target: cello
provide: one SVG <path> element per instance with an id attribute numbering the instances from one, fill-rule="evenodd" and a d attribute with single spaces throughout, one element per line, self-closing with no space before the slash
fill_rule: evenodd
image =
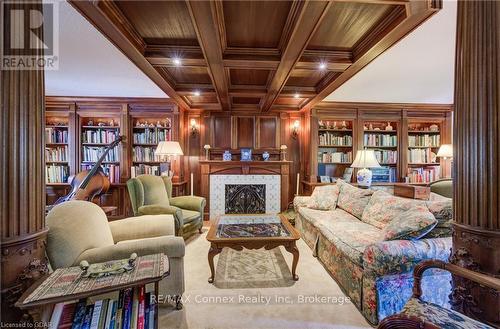
<path id="1" fill-rule="evenodd" d="M 124 140 L 124 136 L 120 136 L 108 145 L 98 160 L 90 170 L 85 170 L 70 178 L 71 190 L 68 194 L 59 198 L 54 204 L 54 206 L 61 203 L 72 200 L 77 200 L 92 201 L 97 196 L 109 190 L 110 184 L 109 178 L 105 174 L 101 165 L 104 159 L 111 149 L 112 149 Z"/>

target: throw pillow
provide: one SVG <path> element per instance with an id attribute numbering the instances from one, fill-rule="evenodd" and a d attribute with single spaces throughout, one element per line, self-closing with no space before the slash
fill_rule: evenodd
<path id="1" fill-rule="evenodd" d="M 418 239 L 425 236 L 429 232 L 436 226 L 437 222 L 436 218 L 432 214 L 425 206 L 419 205 L 421 206 L 415 206 L 406 211 L 401 213 L 390 221 L 386 227 L 382 231 L 383 240 L 411 240 Z"/>
<path id="2" fill-rule="evenodd" d="M 369 189 L 363 189 L 355 187 L 341 180 L 338 180 L 337 183 L 339 186 L 340 191 L 337 203 L 338 207 L 344 210 L 359 219 L 361 219 L 364 210 L 367 205 L 368 204 L 373 193 L 373 191 Z"/>
<path id="3" fill-rule="evenodd" d="M 309 202 L 308 207 L 309 208 L 320 210 L 335 210 L 339 194 L 339 188 L 336 184 L 334 185 L 317 186 L 314 190 L 312 194 Z"/>
<path id="4" fill-rule="evenodd" d="M 425 238 L 451 237 L 452 233 L 452 226 L 453 216 L 452 203 L 452 199 L 446 199 L 438 201 L 426 201 L 426 205 L 431 213 L 433 214 L 437 221 L 437 224 L 434 229 L 427 234 Z"/>
<path id="5" fill-rule="evenodd" d="M 368 204 L 364 210 L 361 219 L 364 222 L 380 229 L 382 229 L 394 218 L 418 203 L 413 200 L 395 196 L 384 191 L 378 190 L 373 193 L 373 194 Z"/>

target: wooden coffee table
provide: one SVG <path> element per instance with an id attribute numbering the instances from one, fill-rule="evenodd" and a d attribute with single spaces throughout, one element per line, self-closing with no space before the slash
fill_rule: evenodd
<path id="1" fill-rule="evenodd" d="M 240 251 L 244 249 L 257 249 L 264 248 L 267 250 L 282 246 L 293 255 L 292 268 L 292 274 L 293 280 L 297 281 L 296 269 L 299 257 L 299 252 L 296 246 L 296 242 L 301 236 L 283 215 L 247 214 L 244 215 L 221 215 L 216 220 L 211 223 L 210 229 L 207 235 L 207 240 L 212 243 L 208 255 L 208 260 L 211 272 L 208 282 L 213 284 L 215 276 L 214 256 L 220 253 L 224 247 L 231 248 Z"/>

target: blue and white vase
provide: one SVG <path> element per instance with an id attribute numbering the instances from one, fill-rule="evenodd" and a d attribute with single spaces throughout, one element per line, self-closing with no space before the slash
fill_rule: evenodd
<path id="1" fill-rule="evenodd" d="M 230 151 L 226 150 L 223 154 L 223 161 L 231 161 L 232 159 L 232 153 L 231 155 Z"/>
<path id="2" fill-rule="evenodd" d="M 270 156 L 270 154 L 266 151 L 264 152 L 263 152 L 262 156 L 264 161 L 268 161 Z"/>

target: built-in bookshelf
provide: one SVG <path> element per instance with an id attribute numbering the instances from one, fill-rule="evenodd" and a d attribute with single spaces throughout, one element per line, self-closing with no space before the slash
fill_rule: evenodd
<path id="1" fill-rule="evenodd" d="M 134 118 L 132 124 L 133 135 L 132 154 L 132 159 L 131 176 L 133 177 L 142 174 L 160 175 L 160 162 L 154 154 L 157 146 L 160 141 L 168 141 L 172 139 L 172 124 L 169 118 L 142 118 Z"/>
<path id="2" fill-rule="evenodd" d="M 408 167 L 407 175 L 409 183 L 428 183 L 439 179 L 441 175 L 441 170 L 439 161 L 436 156 L 441 143 L 441 128 L 438 123 L 420 122 L 410 122 L 408 125 Z"/>
<path id="3" fill-rule="evenodd" d="M 345 120 L 334 120 L 324 119 L 318 121 L 318 147 L 317 154 L 318 176 L 323 176 L 323 181 L 326 177 L 333 178 L 342 177 L 346 168 L 349 168 L 353 160 L 353 121 Z"/>
<path id="4" fill-rule="evenodd" d="M 371 149 L 374 151 L 381 168 L 375 168 L 371 169 L 373 173 L 372 182 L 397 182 L 398 150 L 398 122 L 394 121 L 364 121 L 363 126 L 363 149 Z"/>
<path id="5" fill-rule="evenodd" d="M 81 161 L 80 170 L 90 170 L 103 153 L 107 146 L 115 140 L 120 134 L 120 129 L 119 120 L 114 117 L 83 117 L 81 120 Z M 120 146 L 118 145 L 108 152 L 103 161 L 101 166 L 112 184 L 120 182 Z"/>
<path id="6" fill-rule="evenodd" d="M 70 175 L 69 156 L 69 128 L 68 117 L 59 117 L 51 116 L 46 118 L 45 133 L 45 144 L 46 184 L 62 183 L 66 183 Z"/>

